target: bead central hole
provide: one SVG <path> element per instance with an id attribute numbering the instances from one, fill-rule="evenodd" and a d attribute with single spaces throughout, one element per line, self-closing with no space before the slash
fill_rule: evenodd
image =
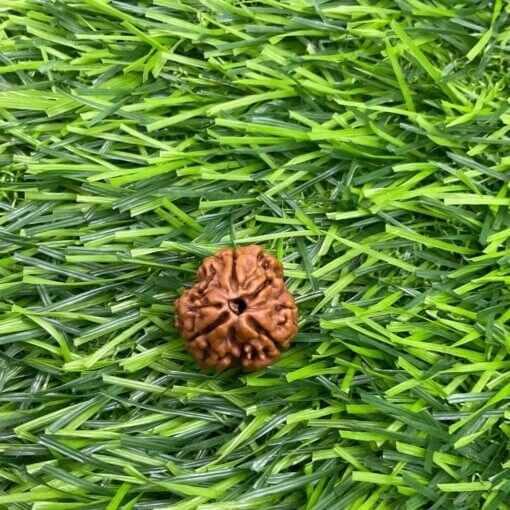
<path id="1" fill-rule="evenodd" d="M 246 309 L 247 305 L 245 301 L 241 299 L 235 299 L 229 301 L 229 306 L 231 310 L 235 313 L 239 315 L 243 313 Z"/>

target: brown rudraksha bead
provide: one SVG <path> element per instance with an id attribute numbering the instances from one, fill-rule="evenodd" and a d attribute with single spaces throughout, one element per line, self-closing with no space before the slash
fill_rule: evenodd
<path id="1" fill-rule="evenodd" d="M 256 370 L 272 364 L 280 355 L 280 348 L 287 348 L 290 341 L 298 331 L 297 322 L 298 311 L 292 296 L 285 287 L 282 264 L 274 257 L 264 252 L 261 247 L 253 245 L 234 249 L 222 249 L 212 256 L 205 258 L 197 273 L 198 282 L 174 302 L 176 312 L 175 325 L 187 343 L 187 347 L 202 367 L 212 367 L 222 370 L 238 362 L 246 370 Z"/>

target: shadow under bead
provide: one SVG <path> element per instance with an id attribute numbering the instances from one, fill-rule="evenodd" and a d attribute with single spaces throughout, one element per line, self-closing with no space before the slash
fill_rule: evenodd
<path id="1" fill-rule="evenodd" d="M 187 347 L 202 367 L 222 370 L 238 362 L 246 370 L 253 371 L 270 365 L 280 357 L 280 348 L 286 348 L 298 330 L 297 322 L 298 312 L 294 299 L 285 287 L 282 264 L 274 257 L 264 252 L 261 247 L 254 245 L 235 249 L 222 249 L 212 256 L 205 258 L 197 273 L 198 282 L 191 288 L 185 291 L 174 303 L 176 313 L 175 324 L 181 335 L 187 342 Z"/>

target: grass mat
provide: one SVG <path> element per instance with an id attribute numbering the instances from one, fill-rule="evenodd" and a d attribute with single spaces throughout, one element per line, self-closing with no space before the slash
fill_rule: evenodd
<path id="1" fill-rule="evenodd" d="M 199 510 L 464 509 L 504 510 L 510 508 L 510 311 L 510 213 L 509 5 L 501 1 L 399 0 L 342 1 L 264 0 L 256 2 L 224 0 L 1 0 L 0 9 L 0 508 L 11 510 Z M 300 308 L 300 333 L 278 363 L 263 371 L 245 374 L 234 368 L 220 374 L 199 371 L 173 327 L 172 301 L 192 282 L 201 258 L 219 248 L 257 243 L 284 261 L 289 286 Z"/>

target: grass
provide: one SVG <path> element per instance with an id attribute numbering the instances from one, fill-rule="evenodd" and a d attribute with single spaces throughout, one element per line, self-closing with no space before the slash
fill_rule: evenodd
<path id="1" fill-rule="evenodd" d="M 510 509 L 510 212 L 509 6 L 501 0 L 453 2 L 446 0 L 262 0 L 258 2 L 223 0 L 1 0 L 0 19 L 0 508 L 11 510 L 202 510 L 461 509 L 506 510 Z M 199 371 L 173 327 L 172 301 L 191 283 L 202 257 L 221 247 L 257 243 L 284 261 L 288 283 L 300 308 L 300 333 L 278 363 L 266 370 L 246 375 L 234 368 L 220 374 Z"/>

